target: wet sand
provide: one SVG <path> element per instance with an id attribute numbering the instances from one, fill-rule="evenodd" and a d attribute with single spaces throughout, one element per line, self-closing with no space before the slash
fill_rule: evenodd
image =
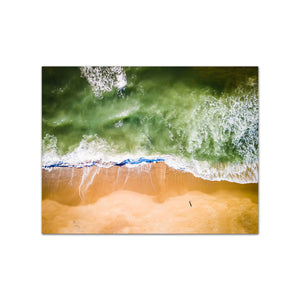
<path id="1" fill-rule="evenodd" d="M 135 168 L 119 167 L 115 166 L 111 168 L 87 167 L 79 169 L 73 168 L 54 168 L 50 173 L 47 169 L 42 171 L 42 233 L 49 233 L 258 233 L 258 184 L 240 184 L 223 181 L 208 181 L 195 177 L 191 174 L 172 169 L 163 163 L 141 165 Z"/>

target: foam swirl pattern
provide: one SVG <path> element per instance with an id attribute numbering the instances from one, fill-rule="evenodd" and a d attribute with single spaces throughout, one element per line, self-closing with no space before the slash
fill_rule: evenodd
<path id="1" fill-rule="evenodd" d="M 129 168 L 148 163 L 164 162 L 172 168 L 192 173 L 194 176 L 209 180 L 224 180 L 241 183 L 258 183 L 258 123 L 259 113 L 258 90 L 258 69 L 253 67 L 243 68 L 208 68 L 106 67 L 57 68 L 43 67 L 42 106 L 42 168 L 49 170 L 60 167 L 71 167 L 82 168 L 96 165 L 100 167 L 125 166 Z"/>

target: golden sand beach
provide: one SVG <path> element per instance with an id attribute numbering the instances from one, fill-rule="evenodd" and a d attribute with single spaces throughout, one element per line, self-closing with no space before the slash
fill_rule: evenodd
<path id="1" fill-rule="evenodd" d="M 147 164 L 132 168 L 115 166 L 110 168 L 101 168 L 96 166 L 80 168 L 54 168 L 50 171 L 42 169 L 42 233 L 176 233 L 208 233 L 258 233 L 258 184 L 240 184 L 223 181 L 209 181 L 198 178 L 189 173 L 172 169 L 162 162 L 154 164 Z"/>

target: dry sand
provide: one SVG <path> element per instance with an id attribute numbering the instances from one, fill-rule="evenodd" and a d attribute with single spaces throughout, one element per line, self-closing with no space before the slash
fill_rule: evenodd
<path id="1" fill-rule="evenodd" d="M 51 171 L 43 170 L 42 175 L 43 186 L 42 191 L 42 233 L 49 233 L 258 233 L 258 184 L 241 184 L 225 182 L 208 181 L 197 178 L 191 174 L 175 170 L 162 163 L 156 163 L 130 168 L 125 166 L 106 169 L 97 167 L 86 167 L 81 169 L 71 168 L 56 168 Z"/>

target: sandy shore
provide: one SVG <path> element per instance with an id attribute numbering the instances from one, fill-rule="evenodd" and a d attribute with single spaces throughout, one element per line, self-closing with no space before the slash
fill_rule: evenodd
<path id="1" fill-rule="evenodd" d="M 206 181 L 195 177 L 191 174 L 175 170 L 162 163 L 148 164 L 134 168 L 120 167 L 114 167 L 107 169 L 96 167 L 86 167 L 81 169 L 71 168 L 54 168 L 50 173 L 47 169 L 42 171 L 42 233 L 49 233 L 258 233 L 258 184 L 239 184 L 227 182 Z"/>

